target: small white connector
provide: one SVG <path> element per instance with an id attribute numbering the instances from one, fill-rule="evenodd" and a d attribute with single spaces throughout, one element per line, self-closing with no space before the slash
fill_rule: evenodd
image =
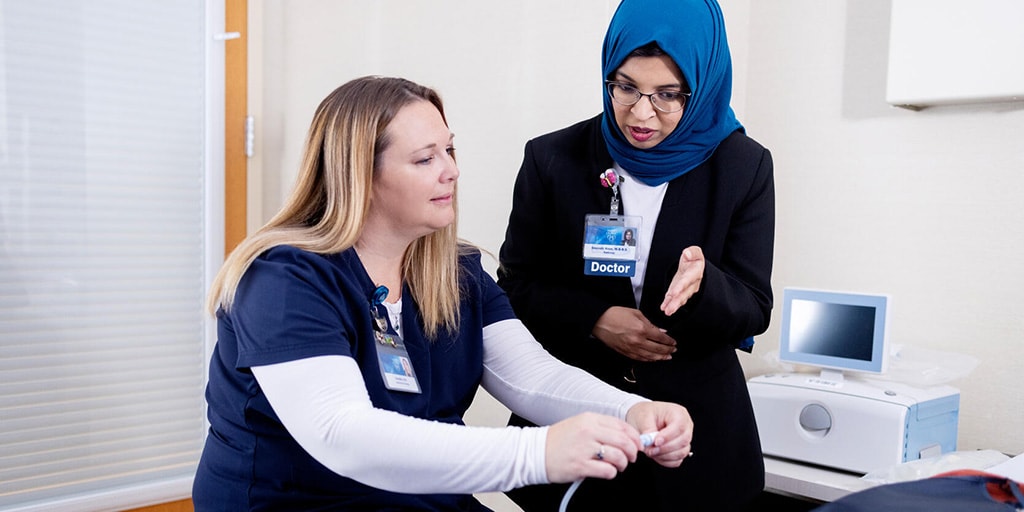
<path id="1" fill-rule="evenodd" d="M 656 433 L 654 432 L 648 432 L 650 433 L 645 433 L 640 436 L 641 443 L 644 448 L 651 446 L 654 442 Z"/>

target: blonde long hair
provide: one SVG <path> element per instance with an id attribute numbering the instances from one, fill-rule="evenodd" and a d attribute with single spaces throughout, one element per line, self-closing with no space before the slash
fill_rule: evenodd
<path id="1" fill-rule="evenodd" d="M 387 128 L 398 112 L 407 104 L 424 100 L 434 104 L 447 124 L 440 96 L 433 90 L 401 78 L 368 76 L 353 80 L 337 88 L 323 100 L 317 109 L 307 135 L 301 166 L 295 187 L 282 208 L 270 221 L 233 250 L 216 276 L 207 299 L 207 308 L 212 315 L 220 308 L 229 311 L 233 304 L 237 287 L 246 270 L 259 255 L 273 247 L 287 245 L 318 254 L 336 254 L 351 248 L 361 235 L 369 210 L 373 178 L 380 155 L 390 144 Z M 413 241 L 403 259 L 403 276 L 421 312 L 425 332 L 432 340 L 442 328 L 455 333 L 459 319 L 459 243 L 454 222 L 449 226 Z"/>

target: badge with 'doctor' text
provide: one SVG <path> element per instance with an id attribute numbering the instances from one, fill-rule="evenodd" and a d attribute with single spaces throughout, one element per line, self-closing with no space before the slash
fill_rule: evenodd
<path id="1" fill-rule="evenodd" d="M 630 277 L 635 276 L 637 257 L 637 240 L 642 218 L 633 216 L 591 214 L 586 216 L 583 250 L 583 257 L 585 261 L 584 273 L 588 275 Z"/>

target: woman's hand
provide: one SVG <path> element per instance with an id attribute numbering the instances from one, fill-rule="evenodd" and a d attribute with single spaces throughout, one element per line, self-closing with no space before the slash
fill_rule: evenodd
<path id="1" fill-rule="evenodd" d="M 639 310 L 625 307 L 613 306 L 606 311 L 598 320 L 592 331 L 593 335 L 617 352 L 631 359 L 645 362 L 669 360 L 676 349 L 676 341 L 659 328 L 650 322 Z"/>
<path id="2" fill-rule="evenodd" d="M 654 440 L 651 445 L 643 449 L 644 453 L 653 460 L 665 467 L 678 467 L 685 459 L 693 454 L 691 444 L 693 429 L 693 422 L 685 408 L 677 404 L 666 402 L 642 402 L 631 407 L 627 413 L 626 421 L 640 432 L 645 434 L 654 433 Z"/>
<path id="3" fill-rule="evenodd" d="M 700 288 L 700 284 L 704 275 L 705 259 L 701 248 L 697 246 L 690 246 L 683 250 L 680 257 L 677 269 L 667 290 L 660 308 L 666 315 L 671 316 L 693 296 Z"/>
<path id="4" fill-rule="evenodd" d="M 584 413 L 553 424 L 548 428 L 545 453 L 546 459 L 545 466 L 550 483 L 566 483 L 589 477 L 611 479 L 626 468 L 629 463 L 635 462 L 641 445 L 638 431 L 628 423 L 613 417 L 594 413 Z"/>

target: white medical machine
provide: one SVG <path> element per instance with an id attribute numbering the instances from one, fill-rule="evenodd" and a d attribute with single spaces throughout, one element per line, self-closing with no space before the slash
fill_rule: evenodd
<path id="1" fill-rule="evenodd" d="M 820 373 L 782 373 L 759 376 L 748 381 L 763 452 L 767 455 L 863 474 L 900 463 L 956 451 L 960 391 L 950 386 L 918 387 L 867 377 L 885 371 L 890 300 L 888 296 L 787 288 L 784 292 L 779 360 L 822 368 Z"/>

